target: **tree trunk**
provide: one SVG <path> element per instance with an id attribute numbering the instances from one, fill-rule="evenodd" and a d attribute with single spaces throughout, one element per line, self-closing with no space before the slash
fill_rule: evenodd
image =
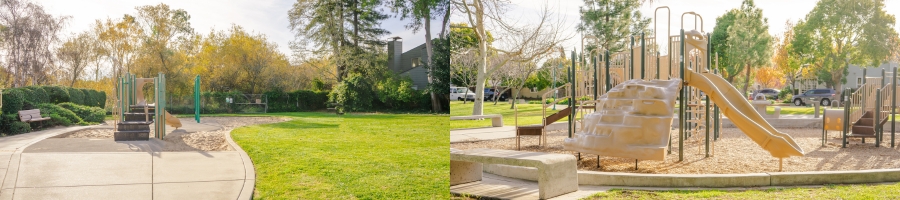
<path id="1" fill-rule="evenodd" d="M 427 66 L 429 66 L 427 79 L 430 85 L 433 81 L 432 64 L 431 59 L 433 55 L 433 45 L 431 36 L 430 21 L 430 10 L 428 7 L 427 1 L 420 1 L 423 2 L 422 8 L 425 14 L 424 17 L 425 38 L 426 38 L 425 44 L 426 50 L 426 60 Z M 434 112 L 441 112 L 441 107 L 440 103 L 438 100 L 437 96 L 433 90 L 430 94 L 432 103 L 432 107 Z"/>
<path id="2" fill-rule="evenodd" d="M 751 76 L 751 68 L 749 64 L 745 66 L 746 74 L 745 72 L 746 77 L 745 78 L 743 92 L 746 97 L 749 97 L 748 88 L 749 90 L 749 83 Z"/>
<path id="3" fill-rule="evenodd" d="M 487 46 L 485 38 L 486 35 L 484 29 L 484 9 L 476 9 L 475 17 L 476 22 L 475 26 L 476 34 L 479 40 L 479 46 L 480 66 L 477 66 L 478 73 L 477 71 L 475 98 L 473 109 L 473 115 L 483 115 L 483 105 L 484 89 L 487 73 L 486 74 L 488 61 L 487 54 Z"/>

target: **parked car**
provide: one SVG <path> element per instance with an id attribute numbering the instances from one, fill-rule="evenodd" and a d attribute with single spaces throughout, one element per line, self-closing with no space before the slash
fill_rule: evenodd
<path id="1" fill-rule="evenodd" d="M 806 91 L 802 94 L 796 95 L 793 97 L 793 101 L 794 105 L 799 106 L 805 105 L 808 102 L 819 102 L 823 106 L 831 106 L 831 100 L 835 100 L 835 91 L 832 89 L 814 89 Z"/>
<path id="2" fill-rule="evenodd" d="M 772 89 L 760 89 L 762 90 L 758 90 L 753 93 L 752 97 L 757 97 L 755 96 L 761 95 L 765 96 L 767 100 L 776 100 L 778 99 L 778 95 L 780 92 L 780 90 Z"/>
<path id="3" fill-rule="evenodd" d="M 494 100 L 494 96 L 495 96 L 497 92 L 498 91 L 494 89 L 490 89 L 486 88 L 485 90 L 484 88 L 484 95 L 485 101 L 490 101 Z M 499 99 L 499 101 L 505 101 L 507 97 L 506 96 L 505 94 L 500 94 Z"/>
<path id="4" fill-rule="evenodd" d="M 461 101 L 465 99 L 466 94 L 473 94 L 467 88 L 461 87 L 451 87 L 450 90 L 450 99 L 452 100 L 456 100 Z"/>

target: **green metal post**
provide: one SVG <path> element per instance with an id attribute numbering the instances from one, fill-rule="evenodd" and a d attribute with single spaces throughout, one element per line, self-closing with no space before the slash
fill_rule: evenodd
<path id="1" fill-rule="evenodd" d="M 896 121 L 895 117 L 896 113 L 896 103 L 897 83 L 896 85 L 897 79 L 897 66 L 892 69 L 893 73 L 892 72 L 893 76 L 891 83 L 892 83 L 892 87 L 891 110 L 891 116 L 892 120 L 891 127 L 891 148 L 895 148 L 895 125 Z"/>
<path id="2" fill-rule="evenodd" d="M 824 116 L 828 116 L 826 114 L 828 109 L 824 109 L 823 111 L 823 122 L 822 137 L 822 142 L 821 147 L 825 147 L 826 139 L 827 136 L 825 127 L 826 121 L 825 122 L 826 117 L 824 117 Z"/>
<path id="3" fill-rule="evenodd" d="M 709 97 L 707 94 L 705 97 L 706 102 L 705 113 L 705 120 L 706 124 L 705 128 L 706 134 L 705 140 L 706 150 L 706 157 L 709 157 L 710 143 L 710 121 L 709 110 L 710 104 Z"/>
<path id="4" fill-rule="evenodd" d="M 574 123 L 575 111 L 576 113 L 575 104 L 576 95 L 575 90 L 575 68 L 576 70 L 575 63 L 575 59 L 576 53 L 573 47 L 572 55 L 573 59 L 572 60 L 572 64 L 569 71 L 569 81 L 571 90 L 569 102 L 569 107 L 570 111 L 568 119 L 569 123 L 568 137 L 571 138 L 573 137 L 574 127 L 575 127 Z"/>
<path id="5" fill-rule="evenodd" d="M 606 50 L 605 53 L 605 67 L 606 85 L 606 91 L 604 92 L 607 92 L 612 88 L 610 78 L 611 78 L 610 75 L 610 55 L 608 50 Z"/>
<path id="6" fill-rule="evenodd" d="M 599 75 L 598 77 L 599 70 L 598 72 L 599 65 L 598 60 L 600 60 L 596 57 L 591 56 L 593 59 L 592 63 L 594 68 L 592 72 L 594 82 L 593 80 L 594 91 L 593 89 L 594 96 L 593 100 L 597 100 L 599 93 Z M 597 106 L 595 104 L 595 111 L 597 110 Z"/>
<path id="7" fill-rule="evenodd" d="M 679 112 L 679 161 L 683 161 L 683 147 L 685 119 L 686 116 L 684 112 L 685 112 L 686 103 L 685 96 L 686 89 L 687 85 L 681 84 L 683 85 L 680 93 Z M 684 31 L 685 30 L 681 29 L 680 34 L 680 40 L 681 44 L 680 48 L 681 48 L 679 60 L 680 68 L 680 76 L 681 80 L 680 81 L 684 82 L 684 72 L 685 74 L 684 65 L 684 55 L 685 51 L 684 44 Z"/>
<path id="8" fill-rule="evenodd" d="M 883 102 L 879 101 L 881 96 L 881 88 L 878 88 L 874 91 L 876 92 L 875 107 L 874 121 L 873 124 L 875 131 L 875 145 L 876 147 L 880 147 L 881 139 L 879 132 L 880 133 L 880 121 L 881 112 L 880 114 L 882 103 Z"/>
<path id="9" fill-rule="evenodd" d="M 630 76 L 624 80 L 629 80 L 634 78 L 634 48 L 635 40 L 633 35 L 629 37 L 631 38 L 631 44 L 629 50 L 631 54 L 630 64 L 629 66 Z"/>
<path id="10" fill-rule="evenodd" d="M 846 94 L 844 101 L 845 99 L 844 118 L 844 122 L 842 134 L 842 148 L 846 148 L 847 142 L 847 137 L 846 137 L 849 132 L 849 121 L 846 119 L 849 119 L 850 110 L 850 106 L 851 102 L 849 102 L 849 94 L 850 90 L 848 87 L 844 92 Z"/>
<path id="11" fill-rule="evenodd" d="M 641 79 L 644 80 L 645 80 L 645 75 L 647 74 L 645 66 L 646 65 L 645 52 L 646 51 L 645 44 L 645 34 L 643 31 L 641 34 Z"/>
<path id="12" fill-rule="evenodd" d="M 199 115 L 200 109 L 200 77 L 198 74 L 195 81 L 195 121 L 196 119 L 197 123 L 200 123 Z"/>

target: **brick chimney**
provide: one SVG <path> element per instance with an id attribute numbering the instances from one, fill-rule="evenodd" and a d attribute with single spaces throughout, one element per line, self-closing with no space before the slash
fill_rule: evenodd
<path id="1" fill-rule="evenodd" d="M 395 72 L 396 73 L 400 73 L 397 71 L 400 67 L 401 55 L 403 51 L 402 50 L 402 38 L 398 37 L 393 37 L 388 39 L 392 39 L 392 40 L 388 42 L 388 65 L 389 69 Z"/>

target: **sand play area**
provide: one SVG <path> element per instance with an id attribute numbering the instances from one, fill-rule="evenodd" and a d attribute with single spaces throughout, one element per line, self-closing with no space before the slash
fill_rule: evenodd
<path id="1" fill-rule="evenodd" d="M 164 138 L 165 144 L 161 151 L 235 151 L 227 142 L 225 135 L 230 133 L 233 129 L 244 126 L 274 123 L 289 121 L 291 118 L 275 117 L 202 117 L 200 125 L 209 126 L 202 131 L 190 132 L 188 127 L 183 127 L 181 131 L 175 129 L 171 127 L 167 128 L 167 133 Z M 113 139 L 114 128 L 108 127 L 100 127 L 102 128 L 88 129 L 62 134 L 51 138 L 78 138 L 101 139 Z M 183 122 L 193 121 L 196 124 L 193 118 L 178 118 Z M 113 124 L 112 119 L 106 124 Z"/>
<path id="2" fill-rule="evenodd" d="M 715 142 L 711 157 L 705 158 L 704 142 L 695 136 L 685 141 L 684 161 L 678 163 L 678 129 L 672 130 L 672 154 L 667 155 L 665 161 L 655 161 L 651 160 L 639 161 L 637 170 L 634 169 L 635 159 L 600 156 L 598 166 L 598 155 L 582 154 L 578 164 L 579 170 L 659 174 L 729 174 L 778 172 L 779 159 L 775 158 L 736 128 L 723 128 L 719 140 Z M 823 148 L 821 140 L 822 134 L 821 129 L 802 128 L 779 128 L 778 130 L 792 136 L 797 143 L 801 145 L 806 154 L 802 157 L 784 158 L 783 172 L 829 171 L 850 170 L 885 169 L 900 168 L 900 132 L 897 136 L 897 147 L 890 149 L 890 128 L 885 128 L 885 137 L 881 147 L 874 147 L 874 139 L 870 138 L 862 145 L 860 139 L 851 139 L 848 148 L 841 148 L 840 132 L 831 131 L 826 144 Z M 538 136 L 522 136 L 522 151 L 544 152 L 577 155 L 576 152 L 563 150 L 562 143 L 567 136 L 566 132 L 559 131 L 549 134 L 547 145 L 538 146 Z M 515 138 L 449 144 L 451 148 L 462 150 L 480 148 L 516 150 Z"/>

